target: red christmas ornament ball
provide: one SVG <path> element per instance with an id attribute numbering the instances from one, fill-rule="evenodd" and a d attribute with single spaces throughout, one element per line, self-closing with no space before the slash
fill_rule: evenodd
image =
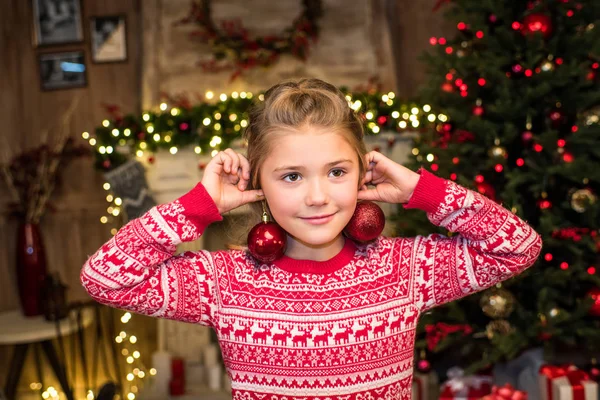
<path id="1" fill-rule="evenodd" d="M 109 169 L 111 166 L 111 161 L 109 160 L 104 160 L 102 164 L 103 168 L 105 169 Z"/>
<path id="2" fill-rule="evenodd" d="M 484 114 L 484 108 L 481 106 L 474 106 L 472 110 L 474 116 L 480 116 Z"/>
<path id="3" fill-rule="evenodd" d="M 417 362 L 417 367 L 418 371 L 424 373 L 428 373 L 431 369 L 431 365 L 429 361 L 425 359 L 422 359 Z"/>
<path id="4" fill-rule="evenodd" d="M 274 222 L 262 222 L 252 228 L 248 235 L 248 248 L 252 256 L 256 259 L 264 263 L 272 262 L 284 255 L 287 241 L 287 234 L 279 225 Z"/>
<path id="5" fill-rule="evenodd" d="M 592 298 L 594 302 L 588 313 L 592 316 L 600 317 L 600 288 L 592 288 L 589 292 L 588 290 L 587 296 Z"/>
<path id="6" fill-rule="evenodd" d="M 529 142 L 533 137 L 533 133 L 530 131 L 524 131 L 521 136 L 523 141 L 525 142 Z"/>
<path id="7" fill-rule="evenodd" d="M 365 242 L 373 240 L 379 236 L 384 229 L 385 221 L 385 215 L 379 206 L 373 202 L 369 201 L 362 201 L 357 204 L 354 214 L 344 230 L 346 234 L 355 240 L 361 242 Z"/>
<path id="8" fill-rule="evenodd" d="M 451 83 L 447 82 L 446 82 L 441 85 L 441 89 L 445 92 L 449 93 L 454 91 L 454 87 Z"/>
<path id="9" fill-rule="evenodd" d="M 522 28 L 522 33 L 525 35 L 535 34 L 537 32 L 541 33 L 545 39 L 549 38 L 552 32 L 553 28 L 552 21 L 550 17 L 544 14 L 538 13 L 533 13 L 528 15 L 523 19 Z"/>
<path id="10" fill-rule="evenodd" d="M 496 194 L 495 189 L 493 186 L 486 182 L 479 182 L 481 183 L 476 183 L 476 185 L 478 192 L 484 195 L 490 199 L 495 201 L 496 199 Z"/>
<path id="11" fill-rule="evenodd" d="M 555 129 L 563 129 L 567 127 L 570 128 L 572 127 L 568 123 L 569 119 L 567 115 L 563 111 L 562 109 L 558 108 L 552 108 L 548 114 L 550 121 L 551 126 Z"/>

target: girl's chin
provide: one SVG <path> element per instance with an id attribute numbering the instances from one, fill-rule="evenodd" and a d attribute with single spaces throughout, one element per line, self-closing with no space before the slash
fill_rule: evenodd
<path id="1" fill-rule="evenodd" d="M 327 247 L 333 244 L 342 237 L 341 231 L 338 235 L 333 236 L 329 235 L 325 237 L 320 237 L 300 235 L 298 236 L 288 235 L 288 247 L 290 239 L 304 246 L 313 248 L 317 249 Z"/>

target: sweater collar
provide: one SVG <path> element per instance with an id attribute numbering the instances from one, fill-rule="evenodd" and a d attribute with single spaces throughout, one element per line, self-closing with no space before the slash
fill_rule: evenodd
<path id="1" fill-rule="evenodd" d="M 292 273 L 325 274 L 333 273 L 349 263 L 353 258 L 357 247 L 353 241 L 347 238 L 344 245 L 339 253 L 330 259 L 325 261 L 320 261 L 297 259 L 292 258 L 285 255 L 272 263 L 282 270 Z"/>

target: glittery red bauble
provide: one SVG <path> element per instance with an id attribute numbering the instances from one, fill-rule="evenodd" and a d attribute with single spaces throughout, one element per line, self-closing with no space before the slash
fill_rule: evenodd
<path id="1" fill-rule="evenodd" d="M 248 235 L 248 248 L 253 257 L 262 262 L 265 263 L 271 262 L 281 257 L 284 253 L 286 246 L 287 234 L 279 225 L 274 222 L 261 222 L 252 228 Z"/>
<path id="2" fill-rule="evenodd" d="M 362 201 L 357 204 L 354 214 L 345 228 L 345 233 L 354 240 L 361 242 L 371 241 L 379 236 L 383 230 L 385 223 L 385 217 L 383 212 L 377 204 L 369 201 Z"/>
<path id="3" fill-rule="evenodd" d="M 546 15 L 538 13 L 533 13 L 528 15 L 523 19 L 522 28 L 522 33 L 525 35 L 533 34 L 537 32 L 541 33 L 545 39 L 549 38 L 553 30 L 552 21 L 550 17 Z"/>
<path id="4" fill-rule="evenodd" d="M 594 288 L 589 291 L 588 290 L 587 296 L 591 297 L 594 301 L 594 302 L 588 313 L 592 316 L 600 317 L 600 288 Z"/>

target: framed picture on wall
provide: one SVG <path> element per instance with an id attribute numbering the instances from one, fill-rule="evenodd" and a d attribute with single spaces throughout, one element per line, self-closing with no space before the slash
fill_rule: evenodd
<path id="1" fill-rule="evenodd" d="M 83 87 L 87 85 L 85 56 L 83 51 L 75 51 L 71 52 L 51 53 L 39 54 L 41 86 L 42 90 L 46 90 L 65 89 Z"/>
<path id="2" fill-rule="evenodd" d="M 126 20 L 124 15 L 117 15 L 115 16 L 97 16 L 91 18 L 91 33 L 92 61 L 96 63 L 122 62 L 127 60 L 126 25 Z"/>
<path id="3" fill-rule="evenodd" d="M 34 29 L 34 41 L 36 46 L 81 42 L 83 40 L 83 33 L 81 17 L 81 5 L 80 0 L 32 0 L 34 19 L 33 23 Z"/>

